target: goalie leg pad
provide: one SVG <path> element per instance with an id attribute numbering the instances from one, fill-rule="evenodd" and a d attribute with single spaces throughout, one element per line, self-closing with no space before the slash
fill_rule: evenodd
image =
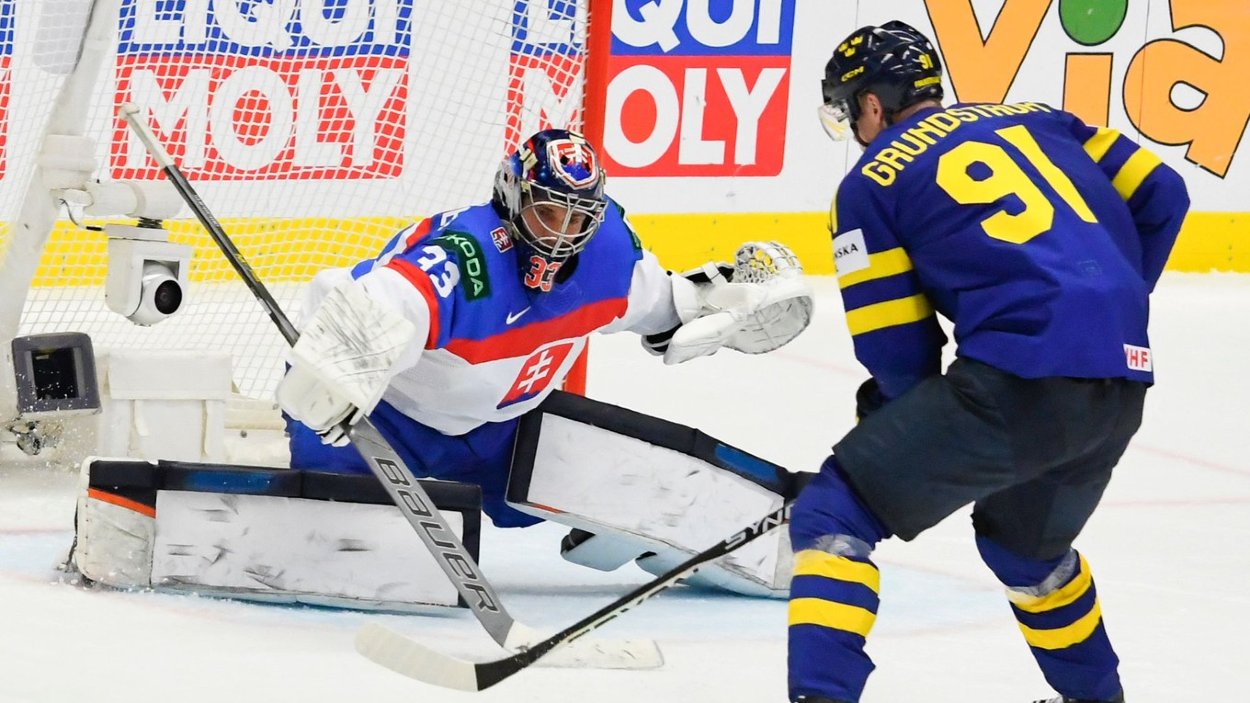
<path id="1" fill-rule="evenodd" d="M 682 562 L 742 526 L 779 507 L 795 489 L 796 477 L 782 468 L 724 444 L 693 429 L 578 396 L 557 392 L 521 420 L 507 499 L 517 509 L 595 535 L 563 551 L 568 560 L 605 570 L 649 554 L 639 565 L 657 569 Z M 790 580 L 791 552 L 782 530 L 778 530 L 701 569 L 701 576 L 686 582 L 751 595 L 784 597 Z"/>
<path id="2" fill-rule="evenodd" d="M 403 611 L 458 605 L 459 595 L 374 478 L 298 472 L 281 469 L 167 462 L 89 460 L 84 466 L 85 487 L 80 495 L 73 566 L 90 580 L 117 588 L 145 588 L 264 601 Z M 480 495 L 475 487 L 447 482 L 422 484 L 476 559 L 480 527 Z"/>

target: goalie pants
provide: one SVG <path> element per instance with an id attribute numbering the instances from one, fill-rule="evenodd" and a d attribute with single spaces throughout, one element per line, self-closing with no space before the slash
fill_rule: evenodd
<path id="1" fill-rule="evenodd" d="M 413 420 L 382 401 L 369 417 L 416 477 L 458 481 L 479 485 L 482 489 L 484 511 L 498 527 L 525 527 L 542 521 L 514 509 L 506 503 L 505 496 L 511 465 L 512 452 L 519 420 L 484 424 L 463 435 L 449 436 Z M 335 447 L 323 444 L 316 433 L 285 414 L 291 457 L 291 468 L 353 474 L 372 475 L 369 466 L 353 446 Z"/>
<path id="2" fill-rule="evenodd" d="M 857 702 L 873 666 L 863 647 L 878 610 L 879 574 L 869 555 L 877 542 L 892 534 L 910 540 L 966 504 L 974 503 L 972 520 L 981 557 L 1005 586 L 1020 628 L 1048 682 L 1060 693 L 1076 699 L 1109 700 L 1119 692 L 1118 661 L 1107 636 L 1089 566 L 1070 546 L 1098 504 L 1115 466 L 1140 424 L 1146 385 L 1125 379 L 1019 378 L 973 360 L 959 359 L 942 376 L 933 376 L 866 418 L 842 440 L 798 500 L 792 514 L 791 537 L 796 554 L 789 623 L 789 681 L 791 698 L 818 696 Z"/>

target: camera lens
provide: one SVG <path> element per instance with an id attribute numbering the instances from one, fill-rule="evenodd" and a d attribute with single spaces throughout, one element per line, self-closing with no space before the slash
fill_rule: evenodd
<path id="1" fill-rule="evenodd" d="M 173 315 L 179 308 L 183 298 L 181 286 L 174 280 L 166 280 L 160 284 L 154 292 L 153 303 L 157 311 L 164 315 Z"/>

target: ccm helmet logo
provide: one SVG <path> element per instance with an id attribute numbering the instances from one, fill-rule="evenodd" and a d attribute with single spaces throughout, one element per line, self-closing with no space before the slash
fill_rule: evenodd
<path id="1" fill-rule="evenodd" d="M 861 66 L 854 69 L 843 74 L 841 78 L 841 82 L 845 83 L 854 77 L 864 72 L 866 67 Z"/>

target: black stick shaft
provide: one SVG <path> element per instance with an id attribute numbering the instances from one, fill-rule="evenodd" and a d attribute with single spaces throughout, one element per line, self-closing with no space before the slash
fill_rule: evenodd
<path id="1" fill-rule="evenodd" d="M 705 564 L 730 553 L 788 522 L 793 502 L 787 502 L 781 507 L 749 526 L 680 564 L 649 582 L 638 587 L 573 624 L 543 640 L 534 644 L 527 650 L 502 660 L 477 664 L 475 668 L 479 690 L 490 687 L 529 666 L 549 652 L 597 629 L 670 587 Z"/>

